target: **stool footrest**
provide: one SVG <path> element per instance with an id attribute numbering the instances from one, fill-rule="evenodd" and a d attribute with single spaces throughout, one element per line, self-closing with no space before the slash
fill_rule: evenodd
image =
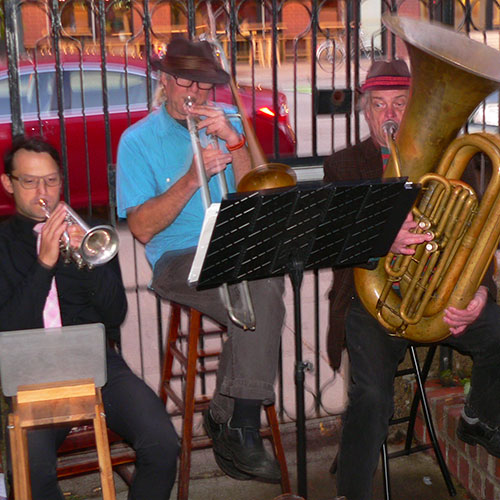
<path id="1" fill-rule="evenodd" d="M 97 454 L 96 450 L 87 450 L 69 455 L 61 455 L 58 460 L 57 469 L 57 474 L 59 478 L 74 476 L 76 474 L 83 474 L 99 470 L 99 466 Z M 135 461 L 135 451 L 123 442 L 115 445 L 111 446 L 110 451 L 112 468 L 124 464 L 129 464 Z"/>
<path id="2" fill-rule="evenodd" d="M 197 375 L 216 373 L 217 371 L 217 367 L 198 367 L 197 370 Z M 186 376 L 186 372 L 184 371 L 181 372 L 177 371 L 172 373 L 170 380 L 180 379 L 184 379 Z"/>

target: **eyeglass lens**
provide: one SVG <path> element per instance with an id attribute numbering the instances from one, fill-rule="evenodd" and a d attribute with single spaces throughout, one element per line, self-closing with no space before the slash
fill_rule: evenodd
<path id="1" fill-rule="evenodd" d="M 206 82 L 202 82 L 194 81 L 182 78 L 175 77 L 176 81 L 179 86 L 187 88 L 191 87 L 193 83 L 196 83 L 199 89 L 202 90 L 209 90 L 213 88 L 214 84 Z"/>
<path id="2" fill-rule="evenodd" d="M 26 189 L 36 189 L 39 185 L 42 179 L 46 186 L 51 187 L 55 187 L 61 184 L 61 177 L 58 173 L 40 177 L 19 177 L 11 174 L 11 178 L 18 180 L 22 187 Z"/>

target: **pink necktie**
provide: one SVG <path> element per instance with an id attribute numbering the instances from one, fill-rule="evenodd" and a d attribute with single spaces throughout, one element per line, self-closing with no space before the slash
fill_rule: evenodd
<path id="1" fill-rule="evenodd" d="M 44 306 L 43 314 L 44 328 L 58 327 L 62 326 L 58 297 L 55 278 L 54 276 L 51 283 L 51 287 Z M 41 236 L 40 233 L 44 223 L 35 224 L 34 230 L 37 234 L 37 253 L 39 253 Z"/>

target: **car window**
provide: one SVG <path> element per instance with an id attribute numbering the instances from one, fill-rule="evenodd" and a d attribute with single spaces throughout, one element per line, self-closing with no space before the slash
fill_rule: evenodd
<path id="1" fill-rule="evenodd" d="M 102 108 L 102 87 L 101 72 L 86 70 L 82 73 L 78 70 L 66 72 L 69 74 L 70 98 L 65 105 L 71 109 L 82 109 L 82 100 L 81 83 L 82 79 L 85 92 L 84 95 L 84 105 L 86 109 L 91 108 L 98 107 Z"/>
<path id="2" fill-rule="evenodd" d="M 102 81 L 101 72 L 97 70 L 85 70 L 83 73 L 83 84 L 85 92 L 85 108 L 97 107 L 102 108 Z M 112 71 L 107 71 L 108 98 L 109 106 L 125 106 L 127 102 L 126 87 L 126 76 L 124 72 Z M 141 104 L 145 106 L 147 101 L 146 86 L 146 80 L 145 76 L 128 73 L 128 99 L 129 105 L 136 105 Z M 69 102 L 69 107 L 73 109 L 81 109 L 82 105 L 80 70 L 69 71 L 69 78 L 71 93 L 71 98 Z"/>
<path id="3" fill-rule="evenodd" d="M 147 104 L 146 81 L 145 76 L 137 75 L 128 73 L 128 77 L 124 72 L 108 72 L 108 92 L 110 105 L 126 105 L 127 101 L 127 95 L 126 90 L 128 86 L 128 105 Z"/>
<path id="4" fill-rule="evenodd" d="M 8 81 L 7 77 L 0 79 L 0 115 L 4 116 L 5 115 L 10 115 L 11 111 L 10 106 L 9 92 Z"/>
<path id="5" fill-rule="evenodd" d="M 54 72 L 38 72 L 38 84 L 34 73 L 21 74 L 20 79 L 21 109 L 23 114 L 40 112 L 41 113 L 49 111 L 53 108 L 53 98 L 55 94 L 54 79 Z M 10 116 L 11 112 L 8 80 L 7 76 L 0 81 L 0 114 Z M 38 98 L 39 104 L 37 101 L 37 86 L 38 88 Z M 38 111 L 38 104 L 40 108 Z"/>
<path id="6" fill-rule="evenodd" d="M 499 95 L 498 91 L 495 91 L 486 98 L 476 109 L 472 115 L 470 122 L 474 124 L 479 125 L 493 126 L 498 127 L 499 121 Z"/>

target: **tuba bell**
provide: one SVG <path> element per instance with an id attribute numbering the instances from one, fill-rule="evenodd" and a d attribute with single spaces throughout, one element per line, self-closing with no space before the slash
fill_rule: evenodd
<path id="1" fill-rule="evenodd" d="M 391 158 L 384 173 L 384 177 L 404 176 L 422 185 L 421 195 L 412 209 L 418 232 L 432 231 L 433 240 L 415 247 L 415 254 L 411 256 L 388 256 L 381 260 L 374 271 L 358 268 L 354 270 L 356 290 L 364 306 L 390 333 L 413 341 L 425 343 L 439 341 L 450 335 L 448 325 L 442 320 L 446 307 L 465 308 L 478 289 L 500 240 L 500 138 L 486 133 L 466 135 L 456 138 L 462 126 L 479 103 L 500 86 L 500 52 L 437 24 L 385 14 L 382 19 L 387 28 L 404 41 L 408 50 L 412 72 L 410 98 L 396 138 Z M 477 152 L 485 152 L 492 164 L 492 177 L 480 205 L 473 190 L 460 179 L 469 161 Z M 394 283 L 399 283 L 400 294 L 394 290 Z M 394 159 L 396 149 L 400 156 Z"/>

